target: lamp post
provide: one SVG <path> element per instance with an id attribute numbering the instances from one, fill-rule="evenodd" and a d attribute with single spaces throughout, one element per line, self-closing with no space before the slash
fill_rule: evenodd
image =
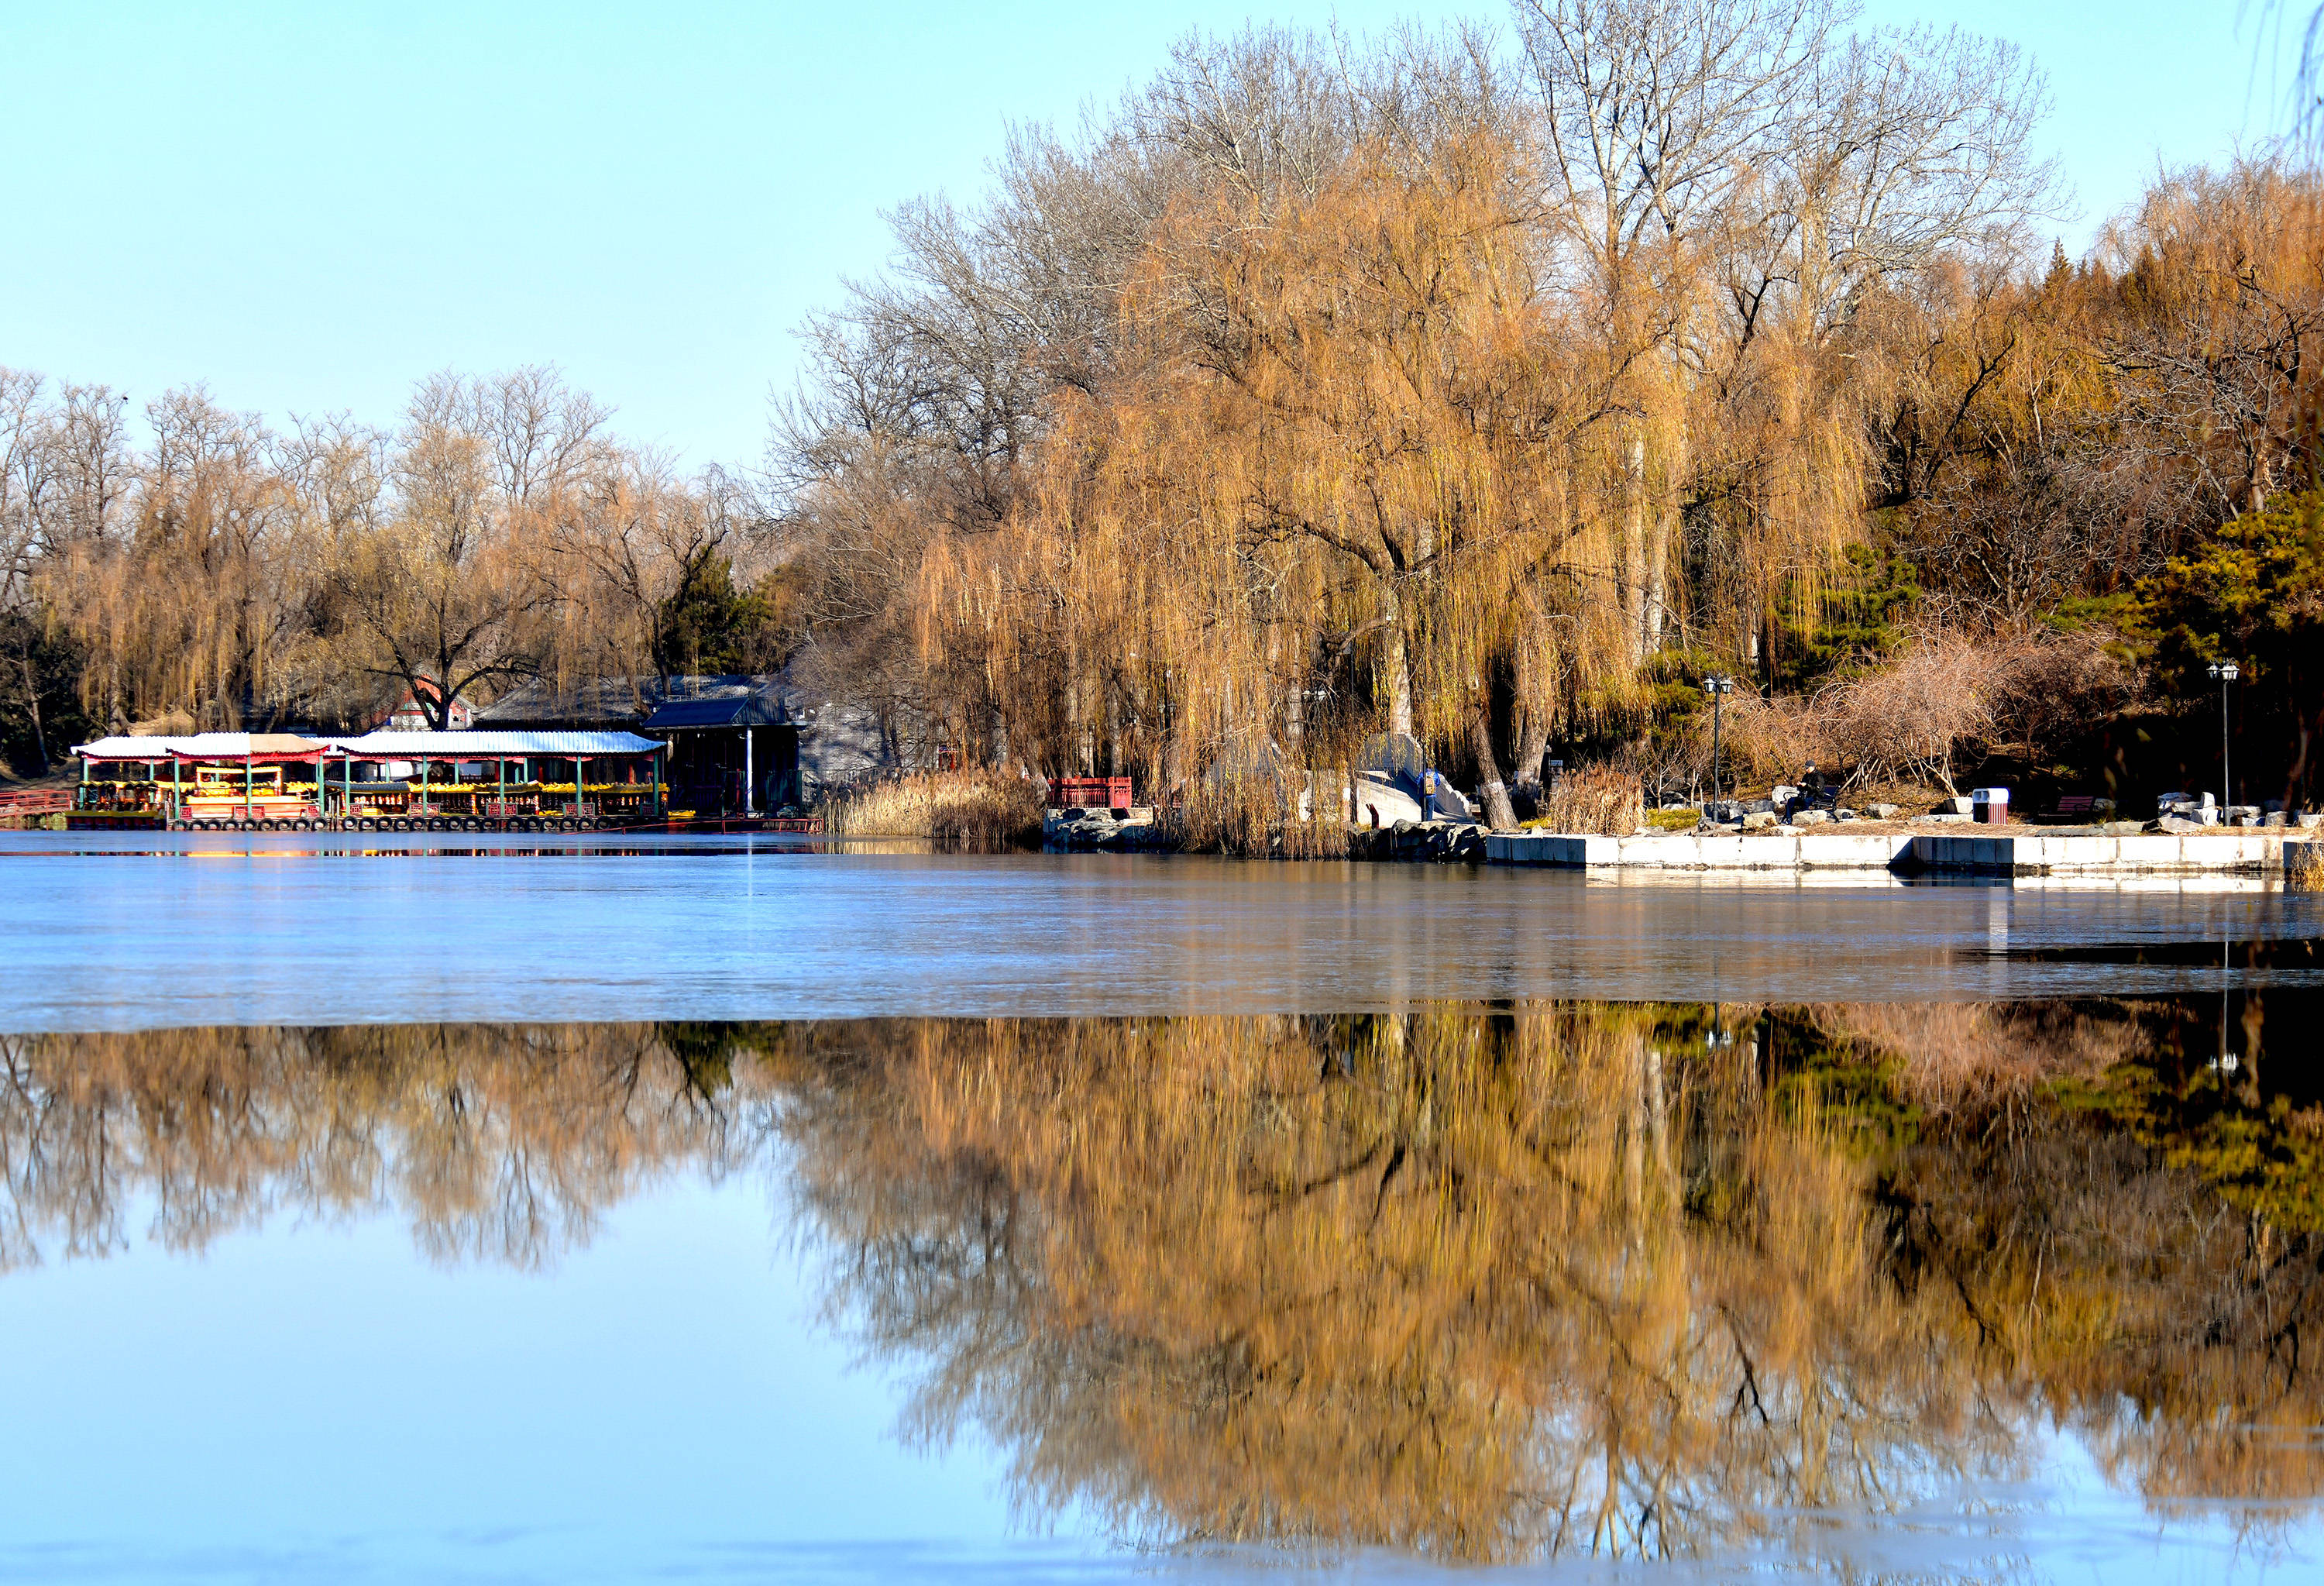
<path id="1" fill-rule="evenodd" d="M 2231 778 L 2228 705 L 2228 686 L 2237 680 L 2240 675 L 2237 664 L 2232 660 L 2211 663 L 2209 668 L 2209 676 L 2219 682 L 2222 721 L 2222 806 L 2231 806 L 2235 801 Z M 2220 817 L 2226 819 L 2224 807 Z"/>
<path id="2" fill-rule="evenodd" d="M 1721 768 L 1720 762 L 1723 699 L 1734 687 L 1734 678 L 1721 675 L 1706 678 L 1702 685 L 1712 697 L 1714 704 L 1713 774 L 1711 804 L 1715 805 L 1720 800 Z"/>

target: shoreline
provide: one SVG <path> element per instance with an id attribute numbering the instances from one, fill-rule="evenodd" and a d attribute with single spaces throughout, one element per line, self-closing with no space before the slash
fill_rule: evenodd
<path id="1" fill-rule="evenodd" d="M 2324 845 L 2299 833 L 2261 827 L 2182 834 L 2093 834 L 2038 833 L 1967 835 L 1904 833 L 1766 832 L 1743 834 L 1682 833 L 1627 836 L 1498 834 L 1487 837 L 1487 864 L 1605 871 L 1883 871 L 1898 874 L 2078 877 L 2093 881 L 2143 875 L 2296 876 L 2319 871 Z"/>

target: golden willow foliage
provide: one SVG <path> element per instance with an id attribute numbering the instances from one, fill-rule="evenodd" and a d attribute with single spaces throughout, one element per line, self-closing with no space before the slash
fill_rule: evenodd
<path id="1" fill-rule="evenodd" d="M 1027 1510 L 1084 1504 L 1139 1539 L 1411 1548 L 1444 1559 L 1702 1554 L 1776 1535 L 1802 1508 L 1898 1512 L 1976 1476 L 2009 1473 L 2059 1415 L 2080 1426 L 2115 1477 L 2159 1501 L 2244 1492 L 2304 1508 L 2324 1494 L 2324 1462 L 2310 1437 L 2324 1393 L 2297 1347 L 2323 1295 L 2317 1236 L 2257 1223 L 2153 1148 L 2047 1099 L 2061 1080 L 2090 1081 L 2145 1050 L 2142 1010 L 1836 1008 L 1777 1012 L 1535 1004 L 1492 1016 L 1449 1010 L 1366 1019 L 211 1030 L 0 1040 L 0 1267 L 111 1252 L 137 1231 L 184 1251 L 270 1217 L 403 1216 L 429 1258 L 538 1265 L 591 1236 L 604 1208 L 669 1175 L 778 1167 L 827 1264 L 831 1313 L 881 1358 L 920 1373 L 909 1430 L 939 1441 L 973 1423 L 1005 1446 Z"/>
<path id="2" fill-rule="evenodd" d="M 338 416 L 274 430 L 257 416 L 224 410 L 199 386 L 171 392 L 144 408 L 151 447 L 134 447 L 122 400 L 103 387 L 48 387 L 37 377 L 0 369 L 0 632 L 14 653 L 0 705 L 12 727 L 27 715 L 42 760 L 61 752 L 39 726 L 40 711 L 60 690 L 35 668 L 69 656 L 83 720 L 100 733 L 143 721 L 185 732 L 283 721 L 363 724 L 421 679 L 482 703 L 519 679 L 650 675 L 674 658 L 666 626 L 675 596 L 705 569 L 752 555 L 756 513 L 732 480 L 716 472 L 680 480 L 663 459 L 620 445 L 607 434 L 607 412 L 549 369 L 532 367 L 478 380 L 441 373 L 420 383 L 400 427 L 381 432 Z"/>
<path id="3" fill-rule="evenodd" d="M 796 484 L 793 540 L 803 561 L 869 568 L 830 602 L 820 632 L 834 656 L 874 631 L 915 644 L 921 673 L 884 682 L 965 753 L 1047 770 L 1137 770 L 1165 790 L 1239 779 L 1283 816 L 1308 784 L 1262 766 L 1333 769 L 1370 733 L 1410 730 L 1475 776 L 1494 820 L 1507 818 L 1503 769 L 1533 784 L 1552 735 L 1628 718 L 1659 654 L 1674 646 L 1748 666 L 1817 611 L 1836 552 L 1862 535 L 1904 367 L 1927 344 L 1903 323 L 1950 271 L 2007 274 L 2017 226 L 2041 206 L 2048 174 L 2024 152 L 2041 85 L 2009 48 L 1950 35 L 1850 36 L 1847 6 L 1698 0 L 1526 0 L 1513 54 L 1483 34 L 1406 35 L 1366 47 L 1269 31 L 1185 44 L 1076 145 L 1035 134 L 1012 146 L 985 207 L 914 207 L 899 218 L 899 273 L 814 325 L 809 384 L 779 425 L 777 456 Z"/>
<path id="4" fill-rule="evenodd" d="M 1369 44 L 1271 31 L 1189 41 L 1074 141 L 1032 131 L 1012 144 L 979 206 L 914 205 L 898 217 L 899 269 L 812 324 L 809 377 L 776 436 L 794 550 L 814 589 L 810 650 L 969 758 L 1046 772 L 1137 771 L 1163 794 L 1247 808 L 1197 824 L 1270 844 L 1295 805 L 1370 733 L 1408 726 L 1502 818 L 1497 784 L 1536 785 L 1553 738 L 1628 766 L 1705 758 L 1678 687 L 1714 670 L 1748 677 L 1765 697 L 1861 681 L 1903 658 L 2008 649 L 2080 602 L 2128 599 L 2142 580 L 2314 471 L 2324 256 L 2317 173 L 2296 149 L 2162 177 L 2084 260 L 2043 259 L 2035 226 L 2058 207 L 2051 171 L 2028 152 L 2047 100 L 2040 76 L 2010 46 L 1955 34 L 1858 32 L 1853 7 L 1815 0 L 1517 0 L 1508 35 L 1410 33 Z M 1955 733 L 1939 710 L 1852 772 L 1976 761 L 1997 743 L 1969 711 Z M 2023 763 L 2062 767 L 2124 703 L 2105 687 L 2053 714 Z M 1819 725 L 1779 750 L 1794 772 Z"/>
<path id="5" fill-rule="evenodd" d="M 927 585 L 931 646 L 964 641 L 985 657 L 997 696 L 1047 703 L 1043 718 L 1011 718 L 1012 737 L 1064 742 L 1101 719 L 1104 690 L 1054 667 L 1057 657 L 1095 657 L 1130 704 L 1127 729 L 1148 747 L 1149 777 L 1250 756 L 1284 727 L 1304 739 L 1319 663 L 1361 650 L 1382 682 L 1387 725 L 1443 740 L 1467 736 L 1489 708 L 1487 678 L 1554 582 L 1585 583 L 1607 567 L 1606 537 L 1574 499 L 1589 433 L 1609 410 L 1609 381 L 1569 355 L 1575 308 L 1535 292 L 1516 170 L 1505 148 L 1481 139 L 1408 171 L 1384 147 L 1361 150 L 1315 195 L 1224 193 L 1174 215 L 1146 254 L 1124 300 L 1124 358 L 1139 372 L 1101 397 L 1061 397 L 1026 506 L 966 561 L 936 560 Z"/>

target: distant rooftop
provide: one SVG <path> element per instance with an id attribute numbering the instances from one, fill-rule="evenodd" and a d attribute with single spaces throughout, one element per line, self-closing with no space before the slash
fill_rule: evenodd
<path id="1" fill-rule="evenodd" d="M 477 727 L 678 729 L 706 727 L 799 724 L 805 707 L 798 691 L 779 674 L 610 678 L 559 686 L 543 679 L 528 683 L 476 714 Z"/>

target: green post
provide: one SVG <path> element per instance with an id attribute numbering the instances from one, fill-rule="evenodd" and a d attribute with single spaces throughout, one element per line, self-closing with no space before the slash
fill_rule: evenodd
<path id="1" fill-rule="evenodd" d="M 507 760 L 503 757 L 495 759 L 498 782 L 498 798 L 497 814 L 504 825 L 507 817 Z"/>
<path id="2" fill-rule="evenodd" d="M 246 750 L 245 758 L 245 795 L 244 816 L 246 820 L 252 816 L 254 793 L 254 761 L 253 755 Z"/>
<path id="3" fill-rule="evenodd" d="M 420 764 L 420 798 L 421 818 L 425 818 L 427 815 L 429 761 L 424 756 Z"/>
<path id="4" fill-rule="evenodd" d="M 171 756 L 172 773 L 171 821 L 173 825 L 182 820 L 182 798 L 180 779 L 180 770 L 181 762 L 174 750 Z"/>

